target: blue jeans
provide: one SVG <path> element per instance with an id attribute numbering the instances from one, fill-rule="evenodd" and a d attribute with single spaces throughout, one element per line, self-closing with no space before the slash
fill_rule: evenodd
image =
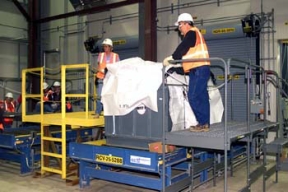
<path id="1" fill-rule="evenodd" d="M 97 93 L 96 108 L 95 114 L 99 114 L 100 115 L 103 108 L 103 104 L 101 102 L 101 94 L 103 86 L 103 82 L 99 83 L 98 83 L 96 87 Z"/>
<path id="2" fill-rule="evenodd" d="M 4 128 L 12 128 L 12 124 L 7 124 L 3 123 Z"/>
<path id="3" fill-rule="evenodd" d="M 191 69 L 189 73 L 189 84 L 188 97 L 190 105 L 192 109 L 199 124 L 199 125 L 203 125 L 207 124 L 210 125 L 210 110 L 209 97 L 207 89 L 207 85 L 210 75 L 210 67 L 208 66 L 202 66 L 194 69 Z"/>
<path id="4" fill-rule="evenodd" d="M 54 111 L 50 104 L 48 103 L 44 103 L 44 112 L 54 112 Z M 35 112 L 38 112 L 38 114 L 41 110 L 41 104 L 42 103 L 38 102 L 35 107 Z"/>

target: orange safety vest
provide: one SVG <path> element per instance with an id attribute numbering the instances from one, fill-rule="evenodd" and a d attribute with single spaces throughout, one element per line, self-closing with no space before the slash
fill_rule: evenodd
<path id="1" fill-rule="evenodd" d="M 15 112 L 15 106 L 13 102 L 12 101 L 9 105 L 5 100 L 4 103 L 4 108 L 5 106 L 4 111 L 7 112 Z M 11 118 L 5 117 L 4 119 L 4 123 L 7 124 L 12 124 L 13 122 L 13 118 Z"/>
<path id="2" fill-rule="evenodd" d="M 44 93 L 43 99 L 44 103 L 45 101 L 49 101 L 49 95 L 54 93 L 50 90 L 48 92 Z"/>
<path id="3" fill-rule="evenodd" d="M 98 61 L 99 63 L 96 75 L 96 77 L 100 79 L 104 79 L 105 75 L 105 71 L 106 65 L 107 63 L 110 64 L 114 63 L 119 60 L 119 55 L 117 53 L 111 52 L 109 62 L 107 62 L 107 58 L 107 56 L 105 52 L 102 52 L 101 54 L 100 52 L 98 57 L 99 57 Z"/>
<path id="4" fill-rule="evenodd" d="M 72 107 L 71 103 L 69 102 L 68 103 L 67 101 L 66 106 L 69 111 Z"/>
<path id="5" fill-rule="evenodd" d="M 196 58 L 194 59 L 201 58 L 209 58 L 209 55 L 206 43 L 201 33 L 198 28 L 194 27 L 192 27 L 191 30 L 196 32 L 196 41 L 195 46 L 190 48 L 186 54 L 185 56 L 193 56 L 190 58 Z M 191 69 L 196 68 L 201 66 L 210 65 L 210 61 L 202 61 L 200 62 L 183 62 L 183 66 L 182 64 L 185 73 L 190 71 Z"/>

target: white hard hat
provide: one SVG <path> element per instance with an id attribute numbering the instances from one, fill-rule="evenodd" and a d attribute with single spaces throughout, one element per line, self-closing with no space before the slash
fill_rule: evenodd
<path id="1" fill-rule="evenodd" d="M 102 42 L 102 45 L 108 45 L 112 47 L 113 47 L 113 43 L 111 39 L 107 38 L 103 40 L 105 41 Z"/>
<path id="2" fill-rule="evenodd" d="M 43 89 L 47 89 L 49 87 L 48 83 L 44 82 L 43 85 Z"/>
<path id="3" fill-rule="evenodd" d="M 176 26 L 180 25 L 178 23 L 182 21 L 193 22 L 195 22 L 193 20 L 193 16 L 192 18 L 191 14 L 187 13 L 183 13 L 179 15 L 178 18 L 177 22 L 175 22 L 175 26 Z"/>
<path id="4" fill-rule="evenodd" d="M 13 98 L 13 94 L 11 92 L 7 92 L 9 93 L 6 93 L 5 97 L 8 98 Z"/>
<path id="5" fill-rule="evenodd" d="M 60 82 L 56 81 L 53 83 L 54 88 L 55 87 L 59 87 L 61 85 Z"/>

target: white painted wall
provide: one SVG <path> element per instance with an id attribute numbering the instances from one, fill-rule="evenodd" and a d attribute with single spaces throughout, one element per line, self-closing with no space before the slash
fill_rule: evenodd
<path id="1" fill-rule="evenodd" d="M 136 4 L 100 13 L 92 14 L 87 17 L 88 25 L 86 25 L 86 17 L 79 18 L 75 17 L 55 21 L 42 25 L 42 50 L 48 50 L 58 48 L 60 51 L 60 58 L 53 53 L 48 64 L 54 67 L 63 63 L 78 63 L 89 62 L 89 57 L 84 49 L 83 42 L 87 37 L 91 36 L 108 37 L 112 38 L 139 35 L 138 9 L 138 5 Z M 180 13 L 187 12 L 191 13 L 195 18 L 196 22 L 203 20 L 204 26 L 212 24 L 205 21 L 227 17 L 238 17 L 252 13 L 259 13 L 261 10 L 261 0 L 237 0 L 226 2 L 221 2 L 219 7 L 216 0 L 206 1 L 207 3 L 212 2 L 213 4 L 202 5 L 196 6 L 195 1 L 185 0 L 162 0 L 157 2 L 157 8 L 162 10 L 166 8 L 170 10 L 158 13 L 157 17 L 158 23 L 158 27 L 172 26 Z M 24 37 L 26 33 L 27 23 L 23 17 L 16 8 L 13 3 L 2 0 L 0 9 L 0 37 L 19 38 Z M 287 26 L 283 24 L 288 21 L 286 8 L 288 4 L 287 0 L 263 0 L 263 9 L 266 13 L 271 11 L 271 7 L 275 9 L 275 30 L 276 30 L 274 43 L 275 47 L 275 57 L 278 57 L 278 39 L 288 39 Z M 180 41 L 177 35 L 174 31 L 170 31 L 169 34 L 165 31 L 158 31 L 157 35 L 158 45 L 157 53 L 158 57 L 157 60 L 161 61 L 167 56 L 171 54 Z M 10 70 L 6 65 L 15 67 L 16 60 L 13 56 L 17 50 L 14 45 L 5 43 L 2 46 L 0 41 L 0 62 L 1 68 L 4 64 L 8 71 L 1 70 L 0 75 L 15 76 L 15 71 Z M 51 0 L 47 2 L 47 6 L 41 9 L 49 10 L 43 13 L 43 16 L 49 16 L 74 11 L 74 9 L 67 0 L 61 0 L 55 1 Z M 273 63 L 269 62 L 265 62 L 265 68 L 279 71 L 279 60 Z M 271 120 L 275 119 L 275 110 L 276 103 L 275 94 L 272 92 L 272 111 Z M 268 56 L 268 49 L 262 57 L 272 57 L 272 50 Z M 2 25 L 18 26 L 21 29 L 15 29 L 3 26 Z M 171 10 L 171 4 L 175 6 L 172 14 Z M 72 25 L 80 21 L 80 26 Z M 266 38 L 266 49 L 269 41 Z M 222 24 L 226 21 L 222 21 L 217 24 Z M 107 3 L 117 2 L 111 0 Z M 275 92 L 275 91 L 272 87 L 270 91 Z M 112 23 L 108 20 L 112 17 Z M 9 21 L 5 18 L 9 17 Z M 10 50 L 9 54 L 6 53 Z"/>
<path id="2" fill-rule="evenodd" d="M 20 43 L 20 40 L 24 40 L 27 39 L 27 23 L 25 19 L 13 3 L 5 0 L 1 0 L 0 3 L 1 4 L 0 9 L 0 79 L 15 78 L 20 78 L 22 69 L 27 67 L 27 43 Z M 18 94 L 16 93 L 21 92 L 21 83 L 13 82 L 9 81 L 5 83 L 1 80 L 0 89 L 0 99 L 2 99 L 6 91 L 14 91 L 14 97 L 17 98 Z M 3 87 L 4 87 L 9 90 L 4 90 Z"/>

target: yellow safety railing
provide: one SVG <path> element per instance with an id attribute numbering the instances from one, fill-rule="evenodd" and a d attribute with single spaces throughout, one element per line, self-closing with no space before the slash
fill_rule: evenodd
<path id="1" fill-rule="evenodd" d="M 37 98 L 41 101 L 43 100 L 43 91 L 39 91 L 41 92 L 38 94 L 32 94 L 26 93 L 27 83 L 27 74 L 31 74 L 36 73 L 40 75 L 41 82 L 43 82 L 44 76 L 44 71 L 43 67 L 38 67 L 40 68 L 35 68 L 23 69 L 22 72 L 22 108 L 22 121 L 25 122 L 27 118 L 27 99 L 32 98 Z M 41 88 L 39 89 L 43 90 L 43 83 L 40 84 Z M 41 108 L 43 109 L 43 102 L 41 102 Z M 41 109 L 41 114 L 43 114 L 43 112 Z"/>
<path id="2" fill-rule="evenodd" d="M 57 125 L 61 124 L 61 138 L 55 138 L 51 135 L 46 135 L 49 128 L 49 124 L 54 124 L 54 122 L 47 123 L 47 118 L 44 114 L 44 104 L 43 100 L 44 96 L 43 90 L 44 74 L 44 67 L 37 68 L 23 69 L 22 72 L 22 118 L 23 122 L 41 122 L 41 174 L 44 174 L 46 172 L 50 172 L 60 174 L 63 179 L 65 179 L 67 174 L 67 170 L 66 159 L 67 155 L 66 136 L 66 126 L 70 124 L 73 128 L 73 122 L 67 120 L 66 113 L 66 98 L 69 97 L 85 98 L 85 114 L 83 118 L 87 121 L 89 118 L 89 106 L 88 108 L 89 100 L 89 64 L 72 64 L 68 65 L 61 65 L 61 109 L 61 118 L 57 120 Z M 85 93 L 81 94 L 66 94 L 66 71 L 70 69 L 85 69 Z M 26 93 L 27 82 L 27 76 L 29 73 L 39 75 L 40 81 L 40 94 L 34 94 Z M 40 114 L 27 115 L 27 100 L 32 98 L 39 100 L 41 104 L 41 109 Z M 61 154 L 54 150 L 52 152 L 48 150 L 43 146 L 49 142 L 61 142 Z M 59 168 L 51 167 L 44 162 L 45 157 L 53 157 L 59 159 Z M 99 121 L 99 124 L 103 124 L 105 120 L 101 119 L 102 120 L 93 120 L 97 125 L 97 121 Z M 46 114 L 49 115 L 58 115 L 56 114 Z"/>

